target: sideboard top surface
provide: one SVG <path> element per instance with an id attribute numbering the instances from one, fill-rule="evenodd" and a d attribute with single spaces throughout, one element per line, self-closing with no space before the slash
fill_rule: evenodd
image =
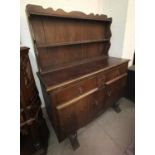
<path id="1" fill-rule="evenodd" d="M 76 67 L 67 68 L 65 69 L 59 70 L 45 74 L 42 75 L 38 73 L 40 79 L 42 83 L 45 87 L 47 91 L 49 91 L 64 85 L 82 79 L 86 77 L 88 77 L 109 69 L 119 65 L 123 63 L 125 63 L 129 61 L 130 60 L 124 59 L 111 57 L 107 57 L 102 59 L 94 61 L 93 63 L 91 62 L 90 62 L 76 66 Z"/>

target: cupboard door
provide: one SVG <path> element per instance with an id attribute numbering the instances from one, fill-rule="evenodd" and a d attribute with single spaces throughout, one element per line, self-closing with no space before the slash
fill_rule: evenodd
<path id="1" fill-rule="evenodd" d="M 106 97 L 107 95 L 106 100 L 106 106 L 110 106 L 119 100 L 119 98 L 123 95 L 125 84 L 126 86 L 127 74 L 127 73 L 124 74 L 110 81 L 106 82 Z"/>
<path id="2" fill-rule="evenodd" d="M 72 106 L 69 106 L 65 108 L 59 109 L 58 111 L 59 123 L 60 127 L 60 131 L 61 139 L 62 139 L 68 136 L 72 133 L 73 133 L 78 129 L 78 125 L 76 113 L 76 109 L 74 105 L 70 105 Z"/>
<path id="3" fill-rule="evenodd" d="M 103 89 L 101 89 L 88 96 L 81 99 L 72 104 L 62 108 L 57 108 L 59 120 L 61 133 L 62 137 L 64 137 L 68 136 L 76 131 L 81 127 L 85 125 L 93 119 L 100 113 L 103 111 L 105 96 L 105 90 Z"/>
<path id="4" fill-rule="evenodd" d="M 78 123 L 78 128 L 82 127 L 83 126 L 89 122 L 89 108 L 88 97 L 86 97 L 84 98 L 79 101 L 78 100 L 78 104 L 76 104 L 76 112 Z"/>
<path id="5" fill-rule="evenodd" d="M 73 104 L 61 109 L 58 109 L 58 114 L 60 126 L 61 133 L 62 137 L 65 137 L 70 135 L 70 134 L 75 132 L 75 131 L 89 122 L 89 105 L 88 98 L 86 97 L 82 99 L 78 101 L 77 101 L 74 103 Z"/>
<path id="6" fill-rule="evenodd" d="M 89 104 L 89 113 L 88 111 L 89 115 L 89 120 L 91 120 L 98 116 L 104 109 L 105 105 L 105 91 L 106 90 L 103 89 L 99 90 L 93 94 L 89 96 L 88 100 Z"/>

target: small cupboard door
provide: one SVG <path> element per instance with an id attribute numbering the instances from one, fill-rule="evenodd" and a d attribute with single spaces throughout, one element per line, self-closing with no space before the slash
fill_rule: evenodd
<path id="1" fill-rule="evenodd" d="M 89 108 L 88 97 L 86 97 L 84 98 L 79 101 L 78 102 L 75 107 L 76 107 L 76 114 L 78 122 L 78 128 L 79 128 L 85 125 L 89 122 Z"/>
<path id="2" fill-rule="evenodd" d="M 106 82 L 105 86 L 106 84 L 106 97 L 107 95 L 106 100 L 106 106 L 110 106 L 119 100 L 119 98 L 123 95 L 125 86 L 126 84 L 127 77 L 127 73 L 125 73 L 116 78 L 107 82 Z"/>
<path id="3" fill-rule="evenodd" d="M 60 108 L 62 109 L 57 109 L 58 113 L 60 129 L 60 132 L 62 139 L 68 136 L 76 131 L 81 127 L 85 125 L 88 121 L 89 104 L 88 103 L 87 97 L 86 97 L 82 99 L 77 101 L 74 103 L 66 107 Z"/>
<path id="4" fill-rule="evenodd" d="M 99 90 L 88 97 L 89 109 L 88 116 L 89 114 L 89 121 L 90 121 L 96 117 L 102 112 L 103 112 L 105 105 L 105 90 L 103 89 L 101 89 Z"/>
<path id="5" fill-rule="evenodd" d="M 73 133 L 78 129 L 78 125 L 76 113 L 76 107 L 73 105 L 67 107 L 66 108 L 58 109 L 59 127 L 60 125 L 59 130 L 60 128 L 60 136 L 61 138 L 59 139 L 63 139 L 68 136 L 72 133 Z"/>

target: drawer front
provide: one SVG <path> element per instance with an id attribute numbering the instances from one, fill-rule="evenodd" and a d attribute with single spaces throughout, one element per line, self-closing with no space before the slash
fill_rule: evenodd
<path id="1" fill-rule="evenodd" d="M 105 83 L 107 92 L 112 93 L 113 91 L 117 91 L 117 90 L 122 88 L 125 87 L 127 78 L 127 73 L 125 73 L 121 75 L 116 78 L 114 78 L 114 79 L 109 81 Z"/>
<path id="2" fill-rule="evenodd" d="M 114 102 L 118 102 L 116 101 L 121 97 L 122 97 L 124 90 L 124 88 L 126 84 L 127 79 L 127 75 L 126 73 L 122 75 L 121 75 L 118 77 L 110 81 L 106 82 L 106 97 L 107 95 L 106 100 L 106 106 L 111 106 Z"/>
<path id="3" fill-rule="evenodd" d="M 128 63 L 124 63 L 126 64 L 122 64 L 109 70 L 106 72 L 105 73 L 105 81 L 108 81 L 113 79 L 127 72 Z"/>
<path id="4" fill-rule="evenodd" d="M 127 72 L 128 67 L 128 63 L 127 63 L 120 65 L 119 68 L 120 73 L 123 74 Z"/>
<path id="5" fill-rule="evenodd" d="M 67 86 L 69 87 L 63 88 L 61 89 L 56 92 L 55 91 L 56 100 L 57 104 L 63 104 L 63 103 L 73 99 L 97 87 L 97 82 L 96 77 L 92 77 L 92 78 L 87 79 L 77 83 L 73 85 Z"/>
<path id="6" fill-rule="evenodd" d="M 105 101 L 105 90 L 100 90 L 74 103 L 73 104 L 61 109 L 58 109 L 58 114 L 60 126 L 61 133 L 60 134 L 62 139 L 66 137 L 71 133 L 72 133 L 81 127 L 85 125 L 93 119 L 101 112 L 102 112 L 105 104 L 104 99 Z"/>

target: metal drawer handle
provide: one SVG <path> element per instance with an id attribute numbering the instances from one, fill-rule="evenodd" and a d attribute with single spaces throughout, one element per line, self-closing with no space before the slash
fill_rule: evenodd
<path id="1" fill-rule="evenodd" d="M 82 88 L 80 87 L 78 87 L 78 90 L 81 95 L 82 93 Z"/>
<path id="2" fill-rule="evenodd" d="M 98 101 L 96 100 L 95 99 L 93 103 L 92 101 L 92 105 L 94 106 L 98 106 Z"/>
<path id="3" fill-rule="evenodd" d="M 116 69 L 118 70 L 116 72 L 118 77 L 120 74 L 120 69 Z"/>
<path id="4" fill-rule="evenodd" d="M 111 93 L 111 91 L 107 91 L 108 96 L 111 96 L 112 91 Z"/>
<path id="5" fill-rule="evenodd" d="M 98 88 L 100 89 L 100 90 L 105 88 L 105 83 L 101 83 Z"/>
<path id="6" fill-rule="evenodd" d="M 105 80 L 105 75 L 102 75 L 102 79 Z"/>
<path id="7" fill-rule="evenodd" d="M 96 99 L 95 102 L 94 102 L 96 106 L 98 105 L 98 101 Z"/>

